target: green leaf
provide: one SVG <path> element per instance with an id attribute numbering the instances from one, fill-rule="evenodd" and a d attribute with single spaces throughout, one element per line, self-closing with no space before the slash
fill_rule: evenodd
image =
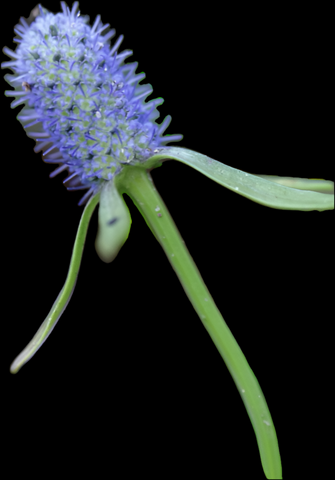
<path id="1" fill-rule="evenodd" d="M 265 175 L 255 175 L 230 167 L 207 156 L 194 151 L 183 148 L 169 147 L 149 158 L 141 167 L 148 169 L 154 169 L 157 163 L 160 163 L 165 160 L 176 160 L 186 164 L 197 170 L 209 178 L 231 190 L 255 202 L 265 206 L 277 209 L 307 211 L 316 210 L 321 211 L 334 209 L 334 182 L 319 180 L 317 182 L 317 188 L 313 180 L 303 179 L 295 179 L 287 180 L 288 177 L 282 177 L 283 180 L 279 181 L 280 177 Z M 308 184 L 311 190 L 305 190 Z M 295 185 L 291 180 L 296 180 Z M 293 184 L 297 188 L 291 188 Z"/>
<path id="2" fill-rule="evenodd" d="M 289 177 L 285 177 L 270 175 L 255 175 L 257 176 L 270 181 L 293 188 L 303 190 L 307 190 L 321 193 L 330 194 L 334 194 L 334 182 L 321 179 L 310 179 Z"/>
<path id="3" fill-rule="evenodd" d="M 38 330 L 33 338 L 26 347 L 16 358 L 13 362 L 10 368 L 10 373 L 17 373 L 24 364 L 28 362 L 31 358 L 38 350 L 49 336 L 65 309 L 69 302 L 74 290 L 80 266 L 88 227 L 91 217 L 96 206 L 99 201 L 100 194 L 98 193 L 89 200 L 82 215 L 78 229 L 68 273 L 65 283 L 63 287 L 46 318 Z"/>

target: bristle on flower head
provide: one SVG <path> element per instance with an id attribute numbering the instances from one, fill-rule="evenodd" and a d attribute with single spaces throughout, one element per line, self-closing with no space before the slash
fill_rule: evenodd
<path id="1" fill-rule="evenodd" d="M 152 90 L 151 85 L 137 85 L 144 75 L 135 75 L 137 63 L 123 64 L 124 60 L 133 53 L 129 50 L 116 54 L 123 37 L 119 37 L 114 46 L 110 47 L 110 39 L 116 34 L 113 29 L 103 35 L 109 25 L 102 25 L 99 15 L 91 28 L 87 23 L 88 19 L 77 14 L 78 2 L 73 3 L 71 12 L 65 3 L 61 2 L 63 13 L 53 14 L 39 5 L 39 12 L 32 11 L 30 22 L 21 18 L 21 23 L 13 29 L 18 36 L 15 40 L 18 44 L 15 53 L 6 47 L 2 51 L 14 60 L 2 63 L 2 68 L 11 68 L 15 75 L 6 75 L 5 79 L 16 90 L 7 91 L 5 95 L 17 97 L 11 108 L 26 103 L 18 118 L 24 127 L 28 136 L 37 141 L 35 151 L 43 151 L 45 162 L 60 164 L 53 176 L 67 168 L 71 175 L 64 181 L 70 190 L 87 188 L 82 204 L 107 181 L 112 179 L 127 164 L 135 165 L 142 163 L 169 142 L 182 140 L 182 135 L 161 137 L 172 119 L 167 116 L 160 126 L 154 121 L 160 116 L 156 107 L 164 102 L 162 98 L 143 103 Z"/>

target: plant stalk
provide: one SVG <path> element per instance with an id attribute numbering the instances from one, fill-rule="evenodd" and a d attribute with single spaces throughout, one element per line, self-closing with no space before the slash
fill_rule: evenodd
<path id="1" fill-rule="evenodd" d="M 188 297 L 204 326 L 214 342 L 234 380 L 255 431 L 264 473 L 268 479 L 282 479 L 281 461 L 275 428 L 264 396 L 257 380 L 244 355 L 218 309 L 203 280 L 168 210 L 153 183 L 150 173 L 141 167 L 134 167 L 125 171 L 124 175 L 120 176 L 119 193 L 125 193 L 130 197 L 141 213 L 154 235 L 161 245 L 172 267 L 176 273 Z"/>

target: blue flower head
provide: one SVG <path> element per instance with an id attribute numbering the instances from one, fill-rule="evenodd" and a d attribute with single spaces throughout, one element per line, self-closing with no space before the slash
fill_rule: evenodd
<path id="1" fill-rule="evenodd" d="M 35 152 L 43 151 L 45 162 L 60 165 L 50 176 L 54 176 L 67 169 L 70 174 L 64 181 L 69 190 L 89 189 L 79 203 L 84 204 L 91 195 L 97 192 L 105 182 L 114 178 L 127 164 L 136 165 L 144 162 L 169 142 L 182 140 L 182 135 L 162 136 L 171 120 L 169 116 L 159 125 L 154 121 L 160 116 L 156 107 L 164 102 L 161 97 L 147 103 L 143 102 L 152 91 L 151 85 L 138 85 L 145 75 L 135 75 L 137 63 L 124 64 L 124 60 L 132 54 L 132 50 L 116 53 L 124 37 L 119 37 L 114 46 L 110 47 L 110 40 L 115 34 L 114 29 L 103 35 L 110 24 L 103 25 L 98 15 L 92 27 L 87 24 L 88 18 L 77 13 L 78 2 L 74 3 L 71 10 L 61 1 L 62 13 L 52 14 L 39 5 L 39 12 L 30 25 L 23 18 L 14 31 L 20 38 L 13 39 L 19 44 L 14 53 L 6 47 L 2 50 L 14 60 L 2 63 L 2 67 L 10 67 L 15 75 L 6 75 L 6 81 L 16 90 L 6 91 L 6 95 L 19 97 L 12 103 L 12 108 L 26 102 L 18 118 L 29 136 L 37 141 Z"/>

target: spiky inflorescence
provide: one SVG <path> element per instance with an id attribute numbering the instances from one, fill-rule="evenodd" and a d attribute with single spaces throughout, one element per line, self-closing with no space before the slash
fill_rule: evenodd
<path id="1" fill-rule="evenodd" d="M 16 90 L 6 91 L 6 95 L 19 97 L 11 104 L 12 108 L 26 102 L 18 117 L 28 136 L 36 140 L 35 152 L 43 151 L 45 162 L 61 165 L 50 175 L 54 176 L 66 169 L 71 173 L 64 181 L 69 190 L 89 189 L 80 202 L 81 205 L 106 182 L 120 172 L 125 164 L 135 165 L 145 161 L 168 142 L 179 141 L 183 135 L 162 136 L 171 120 L 170 115 L 159 125 L 154 121 L 160 116 L 156 107 L 164 102 L 162 97 L 144 104 L 145 99 L 152 91 L 151 85 L 137 85 L 146 75 L 134 75 L 138 63 L 124 64 L 124 60 L 133 53 L 129 50 L 117 55 L 117 50 L 124 37 L 120 37 L 111 49 L 110 39 L 115 33 L 114 29 L 102 36 L 109 24 L 103 26 L 98 15 L 92 28 L 87 24 L 88 18 L 77 13 L 78 2 L 74 3 L 71 10 L 61 1 L 63 13 L 52 14 L 39 5 L 39 14 L 30 24 L 22 18 L 14 30 L 19 37 L 14 39 L 19 45 L 14 53 L 6 47 L 2 50 L 14 60 L 2 63 L 2 68 L 11 68 L 15 75 L 6 75 L 5 79 Z"/>

